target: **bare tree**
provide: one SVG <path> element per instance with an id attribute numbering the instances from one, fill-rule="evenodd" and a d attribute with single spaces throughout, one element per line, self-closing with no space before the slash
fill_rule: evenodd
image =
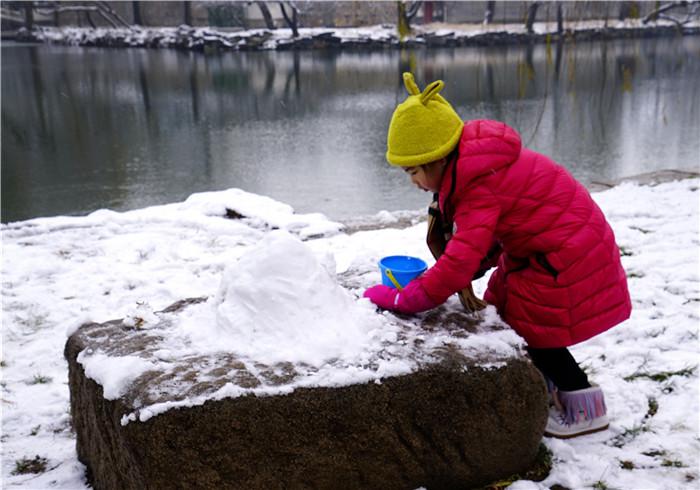
<path id="1" fill-rule="evenodd" d="M 557 1 L 557 9 L 556 13 L 557 19 L 557 31 L 560 36 L 562 35 L 564 30 L 563 25 L 563 6 L 561 1 Z"/>
<path id="2" fill-rule="evenodd" d="M 487 1 L 486 4 L 486 10 L 484 18 L 484 24 L 491 24 L 493 21 L 496 3 L 495 1 Z"/>
<path id="3" fill-rule="evenodd" d="M 66 5 L 61 2 L 41 2 L 41 4 L 34 2 L 27 2 L 26 9 L 32 9 L 39 13 L 46 15 L 52 14 L 56 16 L 61 13 L 67 12 L 84 13 L 88 16 L 89 21 L 92 25 L 92 20 L 88 15 L 93 12 L 99 14 L 103 20 L 113 27 L 130 27 L 130 24 L 117 13 L 105 2 L 84 2 L 79 5 Z"/>
<path id="4" fill-rule="evenodd" d="M 292 35 L 294 38 L 299 37 L 298 26 L 298 15 L 299 9 L 295 2 L 288 1 L 290 2 L 279 2 L 282 14 L 288 26 L 292 31 Z M 288 14 L 285 8 L 285 4 L 287 4 L 291 11 L 291 18 Z"/>
<path id="5" fill-rule="evenodd" d="M 628 18 L 639 18 L 639 5 L 637 1 L 620 1 L 620 7 L 618 16 L 618 20 L 622 21 Z"/>
<path id="6" fill-rule="evenodd" d="M 128 27 L 131 25 L 115 11 L 111 7 L 108 2 L 104 1 L 97 1 L 99 2 L 94 2 L 100 9 L 106 13 L 111 17 L 117 20 L 122 26 Z"/>
<path id="7" fill-rule="evenodd" d="M 25 24 L 25 28 L 29 31 L 33 30 L 34 24 L 33 7 L 33 2 L 26 2 L 23 6 L 24 10 Z"/>
<path id="8" fill-rule="evenodd" d="M 192 26 L 192 10 L 191 1 L 184 1 L 183 3 L 184 15 L 184 24 L 190 26 Z"/>
<path id="9" fill-rule="evenodd" d="M 418 12 L 422 4 L 422 1 L 397 1 L 398 19 L 398 28 L 399 36 L 401 40 L 411 32 L 411 22 Z"/>
<path id="10" fill-rule="evenodd" d="M 680 26 L 697 19 L 700 13 L 700 1 L 676 1 L 667 3 L 657 8 L 642 19 L 642 23 L 646 24 L 651 21 L 662 19 L 674 22 L 679 26 Z M 678 9 L 685 9 L 685 18 L 680 18 L 679 14 L 675 13 L 671 16 L 671 11 Z"/>
<path id="11" fill-rule="evenodd" d="M 132 1 L 132 8 L 133 20 L 135 25 L 143 25 L 140 6 L 140 1 L 136 1 Z"/>
<path id="12" fill-rule="evenodd" d="M 93 20 L 90 11 L 86 11 L 85 14 L 85 16 L 90 26 L 94 29 L 96 28 L 96 25 Z"/>
<path id="13" fill-rule="evenodd" d="M 526 20 L 526 29 L 529 34 L 535 33 L 533 27 L 536 17 L 538 9 L 540 5 L 540 1 L 531 2 L 528 8 Z"/>
<path id="14" fill-rule="evenodd" d="M 255 3 L 259 8 L 263 17 L 267 29 L 272 30 L 276 29 L 274 21 L 271 14 L 266 2 L 262 1 L 256 1 Z"/>

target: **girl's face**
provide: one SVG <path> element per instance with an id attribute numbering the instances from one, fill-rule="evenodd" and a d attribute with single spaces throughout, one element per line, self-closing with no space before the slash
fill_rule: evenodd
<path id="1" fill-rule="evenodd" d="M 441 182 L 444 168 L 447 160 L 445 158 L 416 167 L 408 167 L 403 170 L 410 176 L 410 178 L 413 184 L 423 191 L 439 192 Z"/>

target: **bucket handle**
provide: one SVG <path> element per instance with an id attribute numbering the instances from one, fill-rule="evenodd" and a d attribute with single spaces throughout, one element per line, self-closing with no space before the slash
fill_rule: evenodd
<path id="1" fill-rule="evenodd" d="M 388 268 L 386 268 L 385 271 L 386 274 L 389 279 L 396 288 L 398 291 L 402 291 L 403 287 L 400 284 L 396 279 L 392 271 Z"/>

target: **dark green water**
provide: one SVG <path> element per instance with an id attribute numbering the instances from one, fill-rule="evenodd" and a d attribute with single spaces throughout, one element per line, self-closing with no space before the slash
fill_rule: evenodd
<path id="1" fill-rule="evenodd" d="M 300 212 L 320 211 L 335 219 L 396 209 L 414 209 L 424 206 L 430 197 L 414 189 L 400 170 L 389 168 L 384 159 L 386 131 L 393 107 L 405 97 L 400 72 L 412 68 L 421 86 L 437 77 L 446 80 L 445 96 L 465 119 L 494 117 L 519 129 L 527 146 L 552 156 L 584 182 L 621 177 L 666 168 L 697 170 L 700 166 L 700 37 L 679 38 L 580 43 L 575 45 L 373 52 L 265 52 L 212 55 L 162 50 L 80 48 L 2 44 L 2 222 L 62 214 L 85 214 L 100 208 L 123 210 L 182 200 L 192 193 L 236 187 L 287 202 Z"/>

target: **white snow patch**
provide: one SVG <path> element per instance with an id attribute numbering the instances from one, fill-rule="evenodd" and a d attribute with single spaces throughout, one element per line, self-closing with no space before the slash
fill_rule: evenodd
<path id="1" fill-rule="evenodd" d="M 100 352 L 91 353 L 84 351 L 78 354 L 77 361 L 82 364 L 87 377 L 95 381 L 102 386 L 105 399 L 110 400 L 118 399 L 125 391 L 129 384 L 142 374 L 156 366 L 153 363 L 138 356 L 127 356 L 115 357 L 106 355 Z"/>

